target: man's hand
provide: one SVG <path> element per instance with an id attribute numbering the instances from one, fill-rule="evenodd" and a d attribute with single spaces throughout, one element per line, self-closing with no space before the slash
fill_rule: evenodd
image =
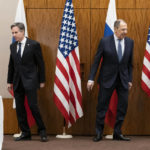
<path id="1" fill-rule="evenodd" d="M 131 89 L 132 85 L 132 83 L 130 82 L 128 82 L 129 90 Z"/>
<path id="2" fill-rule="evenodd" d="M 87 89 L 88 91 L 92 90 L 92 89 L 94 85 L 94 81 L 89 80 L 87 83 Z"/>
<path id="3" fill-rule="evenodd" d="M 45 83 L 40 83 L 40 88 L 41 88 L 45 87 Z"/>
<path id="4" fill-rule="evenodd" d="M 7 86 L 8 91 L 11 91 L 13 87 L 13 84 L 8 83 Z"/>

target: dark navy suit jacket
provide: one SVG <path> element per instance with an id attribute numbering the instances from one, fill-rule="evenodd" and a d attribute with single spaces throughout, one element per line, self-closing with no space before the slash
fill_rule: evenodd
<path id="1" fill-rule="evenodd" d="M 25 89 L 36 89 L 39 87 L 39 83 L 41 83 L 45 82 L 45 71 L 43 59 L 40 45 L 39 43 L 33 40 L 27 38 L 27 39 L 22 57 L 21 62 L 19 60 L 17 54 L 17 42 L 14 43 L 10 45 L 10 57 L 9 61 L 8 72 L 7 83 L 13 83 L 14 90 L 16 89 L 20 79 L 22 80 L 23 85 Z"/>
<path id="2" fill-rule="evenodd" d="M 112 35 L 107 37 L 102 38 L 98 47 L 98 49 L 94 59 L 94 63 L 93 63 L 89 77 L 89 80 L 94 80 L 98 67 L 100 63 L 101 58 L 103 57 L 103 60 L 101 66 L 100 73 L 98 79 L 99 84 L 105 88 L 109 88 L 113 85 L 116 80 L 119 74 L 121 81 L 122 84 L 127 90 L 128 86 L 128 82 L 132 82 L 132 63 L 133 51 L 134 41 L 127 37 L 126 36 L 124 40 L 125 42 L 125 48 L 123 56 L 121 62 L 119 62 L 114 39 L 114 35 Z"/>

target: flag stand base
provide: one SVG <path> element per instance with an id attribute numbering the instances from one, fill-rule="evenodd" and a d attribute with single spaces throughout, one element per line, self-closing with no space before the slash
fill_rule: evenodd
<path id="1" fill-rule="evenodd" d="M 16 138 L 20 136 L 22 132 L 18 133 L 17 133 L 12 136 L 15 138 Z"/>
<path id="2" fill-rule="evenodd" d="M 106 134 L 105 139 L 113 139 L 113 135 L 107 135 Z"/>
<path id="3" fill-rule="evenodd" d="M 65 131 L 65 127 L 63 127 L 63 134 L 61 135 L 56 135 L 56 138 L 60 138 L 64 139 L 73 138 L 73 136 L 71 135 L 67 135 Z"/>

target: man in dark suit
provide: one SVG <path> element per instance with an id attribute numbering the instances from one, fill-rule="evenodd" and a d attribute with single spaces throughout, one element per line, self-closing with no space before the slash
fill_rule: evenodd
<path id="1" fill-rule="evenodd" d="M 127 25 L 125 21 L 120 19 L 118 19 L 114 24 L 114 34 L 110 36 L 102 38 L 99 44 L 97 52 L 95 56 L 94 62 L 92 66 L 88 81 L 87 86 L 88 91 L 92 90 L 92 89 L 94 85 L 94 78 L 98 69 L 98 67 L 100 63 L 101 58 L 103 58 L 101 66 L 100 73 L 98 78 L 98 82 L 100 85 L 98 99 L 97 111 L 96 120 L 96 135 L 93 140 L 94 142 L 101 141 L 103 132 L 105 115 L 106 114 L 109 104 L 110 98 L 115 88 L 118 96 L 117 114 L 113 137 L 114 140 L 126 140 L 126 141 L 130 140 L 130 139 L 123 136 L 121 132 L 121 127 L 125 117 L 127 111 L 128 101 L 128 92 L 132 85 L 132 66 L 133 48 L 134 42 L 130 38 L 126 37 L 127 31 Z"/>
<path id="2" fill-rule="evenodd" d="M 19 137 L 15 138 L 15 141 L 26 140 L 30 140 L 31 138 L 31 134 L 30 129 L 27 122 L 27 117 L 24 105 L 25 94 L 27 97 L 29 106 L 31 110 L 33 116 L 38 126 L 38 131 L 41 137 L 41 141 L 43 142 L 47 141 L 46 129 L 41 117 L 37 102 L 37 88 L 43 88 L 45 84 L 45 72 L 43 59 L 40 44 L 37 42 L 26 37 L 25 36 L 25 27 L 23 23 L 15 23 L 10 26 L 12 27 L 11 28 L 12 34 L 16 42 L 10 45 L 10 56 L 8 70 L 8 75 L 7 82 L 8 90 L 11 90 L 13 85 L 14 94 L 16 105 L 16 109 L 17 117 L 20 129 L 21 129 L 22 133 Z"/>

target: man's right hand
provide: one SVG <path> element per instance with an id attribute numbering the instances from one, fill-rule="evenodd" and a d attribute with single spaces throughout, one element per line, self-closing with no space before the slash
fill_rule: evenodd
<path id="1" fill-rule="evenodd" d="M 13 87 L 13 84 L 8 83 L 7 86 L 8 91 L 11 91 Z"/>
<path id="2" fill-rule="evenodd" d="M 89 80 L 87 83 L 87 90 L 90 91 L 91 91 L 94 85 L 94 81 Z"/>

